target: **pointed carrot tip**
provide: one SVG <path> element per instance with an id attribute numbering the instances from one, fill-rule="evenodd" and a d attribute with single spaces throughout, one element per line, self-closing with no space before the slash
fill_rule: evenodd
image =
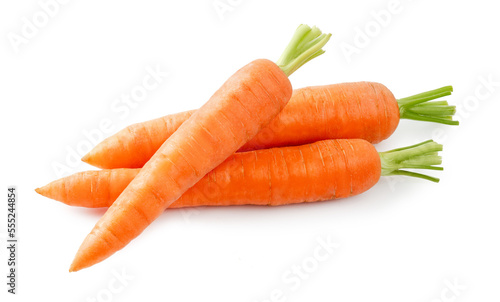
<path id="1" fill-rule="evenodd" d="M 47 197 L 47 191 L 45 187 L 38 187 L 40 188 L 36 188 L 35 191 L 37 193 L 43 196 Z"/>
<path id="2" fill-rule="evenodd" d="M 78 271 L 74 266 L 72 263 L 69 269 L 69 272 L 74 272 Z"/>
<path id="3" fill-rule="evenodd" d="M 100 262 L 108 257 L 113 254 L 117 250 L 110 249 L 109 243 L 98 236 L 94 235 L 93 231 L 89 233 L 82 243 L 78 250 L 70 267 L 69 272 L 75 272 L 90 267 Z"/>
<path id="4" fill-rule="evenodd" d="M 90 164 L 89 162 L 90 156 L 91 158 L 90 152 L 86 154 L 81 158 L 81 162 L 82 161 L 86 163 Z"/>
<path id="5" fill-rule="evenodd" d="M 69 271 L 70 272 L 76 272 L 82 269 L 83 268 L 79 260 L 78 254 L 76 255 L 74 259 L 70 266 Z"/>

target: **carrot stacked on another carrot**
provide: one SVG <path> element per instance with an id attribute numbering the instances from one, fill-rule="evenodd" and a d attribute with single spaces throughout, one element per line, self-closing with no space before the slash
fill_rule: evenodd
<path id="1" fill-rule="evenodd" d="M 409 119 L 455 125 L 459 123 L 451 119 L 456 109 L 445 101 L 431 101 L 451 94 L 452 87 L 448 86 L 397 100 L 391 92 L 382 84 L 370 82 L 356 82 L 303 88 L 295 90 L 289 102 L 275 119 L 242 147 L 240 151 L 254 150 L 275 147 L 305 144 L 320 140 L 342 138 L 361 138 L 373 143 L 377 143 L 387 138 L 395 131 L 400 119 Z M 141 168 L 167 138 L 172 135 L 196 110 L 171 115 L 145 122 L 132 125 L 107 138 L 81 159 L 90 164 L 104 169 L 125 168 Z"/>
<path id="2" fill-rule="evenodd" d="M 71 266 L 69 271 L 77 271 L 100 262 L 125 246 L 136 237 L 169 206 L 205 175 L 224 161 L 254 136 L 279 113 L 291 97 L 292 91 L 288 76 L 305 63 L 323 53 L 321 49 L 331 36 L 323 34 L 316 28 L 300 25 L 287 48 L 276 64 L 268 60 L 260 59 L 250 63 L 231 76 L 206 104 L 188 118 L 161 146 L 97 223 L 80 247 Z"/>
<path id="3" fill-rule="evenodd" d="M 346 197 L 360 194 L 375 185 L 381 176 L 392 175 L 403 175 L 417 177 L 437 182 L 437 178 L 405 170 L 409 169 L 420 169 L 443 170 L 439 166 L 442 161 L 437 152 L 442 150 L 442 145 L 429 141 L 415 145 L 390 151 L 377 153 L 372 144 L 362 139 L 341 139 L 320 141 L 312 144 L 235 153 L 188 190 L 168 208 L 176 208 L 202 206 L 222 206 L 250 204 L 255 205 L 270 205 L 274 206 L 294 203 L 319 201 Z M 93 208 L 111 206 L 119 195 L 139 172 L 141 169 L 116 169 L 112 170 L 90 171 L 78 173 L 58 180 L 36 190 L 41 194 L 69 205 Z"/>
<path id="4" fill-rule="evenodd" d="M 254 61 L 235 72 L 201 109 L 171 115 L 130 126 L 103 141 L 82 159 L 88 163 L 108 170 L 81 172 L 53 182 L 35 190 L 40 194 L 73 206 L 110 207 L 81 244 L 69 271 L 77 271 L 100 262 L 125 246 L 136 237 L 166 209 L 198 206 L 263 205 L 271 206 L 336 199 L 360 194 L 375 185 L 381 176 L 400 175 L 415 177 L 437 182 L 437 178 L 411 171 L 415 169 L 440 170 L 442 145 L 430 141 L 385 152 L 377 152 L 372 144 L 387 139 L 395 130 L 401 118 L 456 125 L 452 118 L 456 110 L 446 102 L 433 100 L 451 94 L 453 88 L 449 86 L 397 100 L 384 85 L 371 82 L 347 83 L 333 85 L 310 87 L 292 91 L 288 76 L 308 61 L 322 54 L 330 35 L 323 34 L 316 28 L 301 25 L 277 63 L 262 59 Z"/>

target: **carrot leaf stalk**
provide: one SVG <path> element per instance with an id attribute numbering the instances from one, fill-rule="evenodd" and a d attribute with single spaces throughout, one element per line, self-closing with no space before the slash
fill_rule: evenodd
<path id="1" fill-rule="evenodd" d="M 319 56 L 324 53 L 323 46 L 327 43 L 331 36 L 331 34 L 324 34 L 316 27 L 310 27 L 307 25 L 302 24 L 297 29 L 288 45 L 276 63 L 283 71 L 288 76 L 289 76 L 307 62 Z"/>
<path id="2" fill-rule="evenodd" d="M 421 143 L 410 146 L 379 153 L 381 161 L 382 176 L 397 175 L 402 175 L 420 178 L 435 182 L 439 182 L 439 178 L 432 177 L 427 175 L 401 169 L 416 169 L 439 170 L 443 170 L 443 168 L 436 165 L 442 164 L 442 158 L 438 154 L 438 152 L 443 150 L 443 146 L 441 144 L 437 143 L 432 140 L 428 140 Z"/>
<path id="3" fill-rule="evenodd" d="M 429 102 L 429 101 L 452 94 L 453 89 L 452 86 L 446 86 L 441 88 L 429 91 L 408 97 L 397 100 L 399 106 L 401 119 L 408 119 L 420 121 L 425 121 L 451 125 L 458 125 L 460 122 L 452 120 L 452 118 L 456 111 L 456 107 L 448 104 L 448 101 L 437 101 Z"/>

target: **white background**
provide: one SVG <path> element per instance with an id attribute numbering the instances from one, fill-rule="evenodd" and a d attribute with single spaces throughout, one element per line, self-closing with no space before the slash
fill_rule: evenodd
<path id="1" fill-rule="evenodd" d="M 374 23 L 381 10 L 388 10 L 390 0 L 362 1 L 319 1 L 208 0 L 198 1 L 74 1 L 60 5 L 46 21 L 38 1 L 1 1 L 0 10 L 1 189 L 4 193 L 1 201 L 0 300 L 15 301 L 185 301 L 447 301 L 492 301 L 500 299 L 500 250 L 498 133 L 500 58 L 498 5 L 493 0 L 463 1 L 401 0 L 384 24 Z M 309 63 L 290 78 L 295 87 L 351 81 L 378 81 L 389 87 L 397 98 L 451 84 L 456 92 L 446 100 L 460 107 L 459 128 L 403 120 L 392 137 L 376 146 L 382 151 L 432 138 L 444 145 L 444 172 L 435 171 L 442 181 L 438 184 L 416 179 L 384 178 L 370 191 L 355 197 L 339 201 L 271 208 L 249 207 L 169 210 L 128 247 L 98 265 L 73 274 L 67 270 L 82 240 L 104 211 L 73 208 L 37 195 L 33 190 L 59 177 L 93 168 L 73 160 L 69 154 L 89 141 L 82 132 L 98 130 L 102 120 L 108 120 L 114 128 L 106 136 L 130 124 L 201 106 L 231 73 L 255 58 L 277 59 L 299 23 L 314 25 L 333 34 L 325 55 Z M 6 294 L 6 186 L 16 185 L 19 192 L 18 211 L 19 263 L 18 296 Z M 112 103 L 141 83 L 149 68 L 159 68 L 169 75 L 135 107 L 119 113 Z M 340 246 L 315 268 L 311 258 L 319 247 L 317 240 L 332 240 Z M 18 45 L 11 41 L 35 15 L 40 18 L 36 32 Z M 304 263 L 311 272 L 290 282 L 291 269 Z M 359 51 L 349 57 L 341 51 L 349 43 Z M 133 280 L 115 283 L 115 275 L 123 272 Z M 231 10 L 218 13 L 213 4 L 231 5 Z M 368 27 L 369 41 L 354 41 Z M 490 91 L 481 83 L 489 79 L 498 82 Z M 59 164 L 67 166 L 61 175 L 53 168 Z M 452 291 L 449 284 L 457 282 L 460 288 Z M 110 284 L 120 288 L 111 293 Z"/>

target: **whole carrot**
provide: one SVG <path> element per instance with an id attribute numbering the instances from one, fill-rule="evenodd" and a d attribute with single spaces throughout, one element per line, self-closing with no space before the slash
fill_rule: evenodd
<path id="1" fill-rule="evenodd" d="M 442 145 L 429 141 L 419 144 L 386 152 L 377 153 L 372 144 L 360 139 L 320 141 L 312 144 L 292 147 L 285 147 L 236 153 L 204 177 L 172 204 L 169 208 L 178 208 L 200 206 L 222 206 L 250 204 L 255 205 L 270 205 L 274 206 L 295 203 L 319 201 L 346 197 L 362 193 L 376 184 L 381 175 L 405 175 L 418 177 L 437 182 L 437 178 L 405 170 L 406 169 L 429 169 L 440 170 L 441 158 L 436 153 L 442 150 Z M 93 208 L 110 206 L 133 178 L 139 173 L 140 169 L 114 169 L 106 170 L 81 172 L 53 182 L 36 190 L 42 195 L 62 202 L 69 205 Z"/>
<path id="2" fill-rule="evenodd" d="M 161 146 L 97 223 L 80 247 L 69 270 L 76 271 L 98 263 L 124 247 L 135 238 L 169 206 L 205 175 L 224 161 L 254 136 L 281 111 L 291 97 L 292 90 L 288 76 L 308 61 L 322 54 L 322 48 L 329 39 L 329 35 L 322 34 L 318 29 L 300 25 L 290 43 L 276 64 L 266 59 L 256 60 L 243 67 L 230 77 L 208 102 L 186 120 Z"/>
<path id="3" fill-rule="evenodd" d="M 449 86 L 397 100 L 390 91 L 382 84 L 370 82 L 356 82 L 303 88 L 295 90 L 289 102 L 275 119 L 238 151 L 243 151 L 311 143 L 319 140 L 341 138 L 361 138 L 373 143 L 377 143 L 387 138 L 395 131 L 400 119 L 409 119 L 455 125 L 459 123 L 451 119 L 456 109 L 445 101 L 429 101 L 451 94 L 453 87 Z M 107 138 L 81 159 L 87 163 L 104 169 L 125 168 L 141 168 L 167 138 L 176 131 L 179 126 L 196 111 L 192 110 L 166 116 L 145 122 L 132 125 Z"/>

